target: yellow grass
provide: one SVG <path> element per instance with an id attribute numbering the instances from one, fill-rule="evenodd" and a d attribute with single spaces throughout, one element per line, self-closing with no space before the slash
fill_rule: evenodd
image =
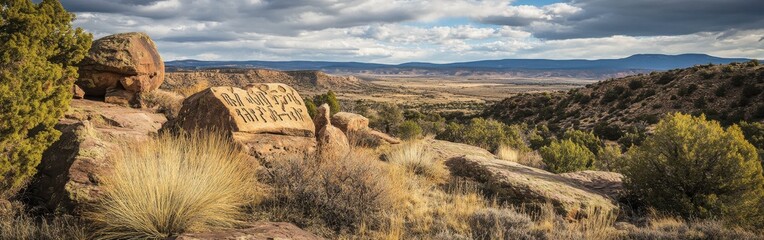
<path id="1" fill-rule="evenodd" d="M 185 232 L 203 231 L 218 227 L 225 228 L 236 226 L 241 218 L 241 208 L 253 201 L 252 197 L 257 190 L 253 175 L 254 168 L 251 162 L 247 162 L 241 152 L 226 141 L 224 137 L 214 134 L 206 136 L 199 134 L 193 134 L 187 137 L 176 137 L 165 135 L 140 143 L 123 144 L 121 149 L 113 155 L 113 171 L 102 179 L 104 198 L 94 206 L 93 211 L 86 215 L 98 225 L 97 238 L 104 239 L 164 238 Z"/>
<path id="2" fill-rule="evenodd" d="M 176 92 L 186 97 L 188 97 L 194 94 L 206 89 L 210 87 L 210 83 L 206 80 L 202 80 L 190 86 L 180 88 L 176 90 Z"/>
<path id="3" fill-rule="evenodd" d="M 401 166 L 409 172 L 427 179 L 431 182 L 436 184 L 445 182 L 448 178 L 450 173 L 442 162 L 436 160 L 431 152 L 428 151 L 422 142 L 416 141 L 405 142 L 394 148 L 392 150 L 388 155 L 388 159 L 390 163 Z"/>
<path id="4" fill-rule="evenodd" d="M 518 163 L 527 166 L 542 169 L 544 169 L 545 165 L 542 160 L 541 156 L 535 151 L 519 151 L 507 145 L 501 145 L 496 151 L 495 155 L 499 158 L 505 160 Z"/>

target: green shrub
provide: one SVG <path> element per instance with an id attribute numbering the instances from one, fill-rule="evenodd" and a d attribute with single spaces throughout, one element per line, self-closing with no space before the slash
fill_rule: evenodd
<path id="1" fill-rule="evenodd" d="M 317 112 L 317 107 L 315 103 L 311 99 L 307 98 L 305 98 L 304 101 L 308 113 L 311 118 L 313 118 L 316 116 Z"/>
<path id="2" fill-rule="evenodd" d="M 728 86 L 724 85 L 720 85 L 715 91 L 715 95 L 718 97 L 722 97 L 726 96 L 726 94 Z"/>
<path id="3" fill-rule="evenodd" d="M 541 148 L 540 151 L 543 161 L 547 166 L 550 171 L 557 173 L 571 172 L 583 170 L 591 168 L 595 160 L 594 154 L 585 147 L 577 144 L 569 139 L 566 139 L 561 141 L 554 141 L 549 145 Z"/>
<path id="4" fill-rule="evenodd" d="M 694 84 L 691 84 L 685 87 L 681 87 L 678 92 L 678 95 L 681 96 L 688 96 L 693 93 L 698 89 L 698 85 Z"/>
<path id="5" fill-rule="evenodd" d="M 325 103 L 329 105 L 331 114 L 334 114 L 340 111 L 341 108 L 339 102 L 336 97 L 335 93 L 333 91 L 329 90 L 326 94 L 316 95 L 313 100 L 314 106 L 319 106 L 324 104 Z"/>
<path id="6" fill-rule="evenodd" d="M 627 189 L 657 210 L 674 213 L 686 218 L 719 218 L 730 222 L 747 226 L 761 226 L 764 222 L 764 179 L 755 148 L 746 141 L 739 127 L 733 126 L 725 130 L 717 121 L 707 121 L 705 116 L 695 117 L 679 113 L 664 117 L 654 128 L 653 135 L 649 136 L 641 146 L 633 147 L 628 151 L 628 159 L 624 173 L 627 178 L 625 182 Z"/>
<path id="7" fill-rule="evenodd" d="M 631 80 L 628 85 L 630 89 L 635 90 L 636 90 L 643 87 L 644 85 L 644 83 L 642 81 L 638 80 Z"/>
<path id="8" fill-rule="evenodd" d="M 380 105 L 376 115 L 370 118 L 370 125 L 372 128 L 379 129 L 389 134 L 392 134 L 404 120 L 403 112 L 398 105 L 390 103 L 387 103 Z"/>
<path id="9" fill-rule="evenodd" d="M 515 125 L 507 125 L 494 120 L 488 120 L 480 118 L 474 118 L 467 124 L 460 124 L 452 122 L 447 125 L 443 133 L 435 137 L 438 139 L 468 144 L 484 148 L 494 152 L 502 145 L 507 145 L 518 150 L 526 150 L 528 148 L 523 139 L 522 128 Z"/>
<path id="10" fill-rule="evenodd" d="M 595 125 L 593 129 L 593 133 L 600 137 L 604 138 L 605 139 L 614 141 L 619 139 L 623 136 L 623 132 L 618 126 L 614 125 L 608 125 L 607 123 L 601 122 Z"/>
<path id="11" fill-rule="evenodd" d="M 64 9 L 58 1 L 46 0 L 38 4 L 27 1 L 0 1 L 0 196 L 13 194 L 28 178 L 34 174 L 42 156 L 43 151 L 59 137 L 60 133 L 53 127 L 67 110 L 72 95 L 71 90 L 74 80 L 78 77 L 76 65 L 84 56 L 91 45 L 92 37 L 79 28 L 73 30 L 71 23 L 74 17 Z"/>
<path id="12" fill-rule="evenodd" d="M 563 135 L 563 139 L 568 139 L 581 146 L 583 146 L 590 150 L 593 153 L 597 153 L 603 145 L 602 141 L 591 132 L 586 132 L 574 129 L 568 129 Z"/>
<path id="13" fill-rule="evenodd" d="M 402 123 L 398 128 L 398 132 L 397 136 L 404 140 L 409 140 L 418 138 L 422 133 L 422 129 L 417 122 L 411 121 L 412 120 L 407 120 Z"/>
<path id="14" fill-rule="evenodd" d="M 756 123 L 740 122 L 739 125 L 747 141 L 751 143 L 755 147 L 756 147 L 759 153 L 759 158 L 764 167 L 764 124 L 760 123 Z"/>

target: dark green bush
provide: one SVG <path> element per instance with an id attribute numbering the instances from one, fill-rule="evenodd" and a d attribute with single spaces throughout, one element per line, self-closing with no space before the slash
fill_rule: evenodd
<path id="1" fill-rule="evenodd" d="M 604 145 L 602 141 L 596 136 L 591 132 L 586 132 L 574 129 L 568 129 L 563 135 L 562 139 L 570 140 L 579 145 L 585 147 L 593 153 L 597 153 Z"/>
<path id="2" fill-rule="evenodd" d="M 423 130 L 422 129 L 417 122 L 410 120 L 405 120 L 398 128 L 398 132 L 397 136 L 404 140 L 409 140 L 418 138 L 422 134 Z"/>
<path id="3" fill-rule="evenodd" d="M 313 101 L 315 106 L 319 106 L 325 104 L 325 103 L 329 105 L 331 114 L 336 114 L 334 113 L 340 112 L 340 104 L 336 97 L 335 93 L 333 91 L 329 90 L 326 94 L 323 94 L 314 96 Z"/>
<path id="4" fill-rule="evenodd" d="M 628 190 L 647 204 L 657 210 L 677 214 L 688 219 L 699 218 L 703 219 L 714 218 L 722 219 L 728 222 L 745 226 L 764 226 L 764 178 L 755 147 L 746 141 L 739 127 L 733 126 L 725 130 L 717 121 L 707 121 L 704 116 L 698 117 L 677 113 L 666 117 L 657 124 L 652 133 L 641 146 L 632 147 L 628 152 L 628 159 L 624 173 L 626 177 L 625 185 Z"/>
<path id="5" fill-rule="evenodd" d="M 698 89 L 698 85 L 694 84 L 690 84 L 690 85 L 684 87 L 680 87 L 678 94 L 680 96 L 688 96 L 693 93 Z"/>
<path id="6" fill-rule="evenodd" d="M 524 141 L 521 127 L 514 125 L 507 125 L 494 120 L 488 120 L 480 118 L 474 118 L 467 124 L 461 124 L 453 122 L 449 123 L 441 134 L 437 135 L 435 138 L 449 141 L 463 143 L 480 147 L 493 151 L 497 150 L 502 145 L 507 145 L 515 149 L 522 150 L 529 149 Z"/>
<path id="7" fill-rule="evenodd" d="M 547 166 L 549 170 L 556 173 L 560 173 L 578 171 L 589 169 L 593 166 L 595 159 L 594 154 L 585 147 L 577 144 L 569 139 L 566 139 L 561 141 L 554 141 L 547 146 L 541 148 L 539 152 L 542 157 L 543 161 Z"/>
<path id="8" fill-rule="evenodd" d="M 317 107 L 314 102 L 310 99 L 309 98 L 305 98 L 304 101 L 308 113 L 311 118 L 313 118 L 316 116 L 317 112 Z M 318 129 L 317 130 L 318 132 Z"/>
<path id="9" fill-rule="evenodd" d="M 642 81 L 638 80 L 631 80 L 628 85 L 630 89 L 635 90 L 636 90 L 643 87 L 644 85 L 644 83 Z"/>
<path id="10" fill-rule="evenodd" d="M 0 197 L 11 194 L 36 172 L 36 167 L 40 162 L 43 151 L 59 138 L 60 132 L 53 128 L 60 118 L 67 111 L 72 95 L 71 91 L 74 80 L 78 77 L 76 65 L 86 54 L 92 42 L 92 36 L 79 28 L 73 30 L 71 23 L 74 17 L 63 8 L 59 1 L 45 0 L 38 4 L 26 0 L 0 1 Z"/>

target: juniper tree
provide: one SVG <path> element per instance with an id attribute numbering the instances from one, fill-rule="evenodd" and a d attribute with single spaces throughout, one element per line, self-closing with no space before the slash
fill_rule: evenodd
<path id="1" fill-rule="evenodd" d="M 93 37 L 79 28 L 75 29 L 70 26 L 74 16 L 66 11 L 57 0 L 45 0 L 36 4 L 28 0 L 0 0 L 0 195 L 10 195 L 23 184 L 35 172 L 44 150 L 52 144 L 61 134 L 53 127 L 66 110 L 72 97 L 71 88 L 78 75 L 76 65 L 88 51 Z"/>

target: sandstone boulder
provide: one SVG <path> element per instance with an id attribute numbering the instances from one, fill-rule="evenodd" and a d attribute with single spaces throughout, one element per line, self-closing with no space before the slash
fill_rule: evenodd
<path id="1" fill-rule="evenodd" d="M 216 130 L 226 132 L 264 133 L 309 137 L 315 137 L 315 126 L 308 114 L 304 102 L 298 93 L 292 88 L 283 84 L 273 83 L 269 84 L 259 84 L 246 89 L 230 87 L 213 87 L 195 94 L 184 100 L 183 105 L 176 119 L 175 125 L 183 130 L 191 132 L 200 129 Z"/>
<path id="2" fill-rule="evenodd" d="M 314 240 L 323 239 L 313 234 L 303 230 L 290 223 L 278 222 L 260 222 L 254 224 L 248 228 L 242 229 L 235 229 L 209 233 L 186 233 L 174 238 L 176 240 L 272 240 L 281 239 L 304 240 Z"/>
<path id="3" fill-rule="evenodd" d="M 331 124 L 337 127 L 346 133 L 351 132 L 357 131 L 361 131 L 365 130 L 369 128 L 369 119 L 361 115 L 353 113 L 343 112 L 338 112 L 331 117 Z"/>
<path id="4" fill-rule="evenodd" d="M 331 125 L 326 125 L 321 129 L 317 135 L 317 142 L 319 154 L 322 159 L 334 159 L 346 156 L 350 151 L 350 146 L 347 138 L 345 134 L 338 128 Z"/>
<path id="5" fill-rule="evenodd" d="M 259 162 L 263 166 L 270 167 L 272 162 L 282 159 L 305 158 L 309 156 L 313 156 L 316 152 L 316 137 L 311 137 L 293 136 L 274 134 L 257 134 L 241 132 L 232 133 L 234 141 L 249 155 Z"/>
<path id="6" fill-rule="evenodd" d="M 85 95 L 84 89 L 83 91 L 78 85 L 74 84 L 73 86 L 72 84 L 72 89 L 73 99 L 83 99 Z"/>
<path id="7" fill-rule="evenodd" d="M 588 170 L 579 172 L 563 173 L 559 175 L 566 178 L 573 182 L 574 182 L 596 191 L 603 193 L 613 199 L 619 199 L 624 196 L 625 192 L 623 185 L 623 180 L 624 176 L 622 174 L 613 172 L 597 171 Z"/>
<path id="8" fill-rule="evenodd" d="M 153 41 L 144 33 L 122 33 L 104 37 L 93 42 L 92 46 L 88 54 L 79 65 L 79 77 L 77 84 L 85 91 L 86 95 L 96 97 L 106 97 L 116 92 L 111 90 L 125 90 L 130 93 L 148 92 L 157 89 L 164 80 L 164 64 Z"/>
<path id="9" fill-rule="evenodd" d="M 315 128 L 316 131 L 320 131 L 323 127 L 329 124 L 331 124 L 331 118 L 330 109 L 328 105 L 329 104 L 322 104 L 321 106 L 317 108 L 317 113 L 313 120 Z"/>
<path id="10" fill-rule="evenodd" d="M 118 147 L 118 141 L 137 144 L 155 134 L 166 120 L 163 115 L 94 101 L 74 99 L 71 103 L 70 111 L 59 122 L 55 127 L 62 133 L 59 139 L 44 152 L 41 162 L 38 166 L 38 172 L 31 181 L 25 197 L 35 206 L 39 206 L 51 211 L 62 209 L 66 211 L 76 212 L 81 204 L 92 202 L 98 198 L 100 177 L 109 169 L 109 153 Z"/>
<path id="11" fill-rule="evenodd" d="M 580 211 L 591 208 L 606 211 L 612 211 L 618 209 L 613 200 L 601 193 L 574 182 L 569 179 L 546 171 L 525 166 L 520 164 L 491 157 L 469 156 L 462 156 L 449 159 L 446 163 L 453 175 L 467 178 L 478 182 L 487 192 L 496 196 L 499 201 L 515 204 L 533 204 L 550 202 L 559 213 L 570 218 L 575 218 Z"/>

